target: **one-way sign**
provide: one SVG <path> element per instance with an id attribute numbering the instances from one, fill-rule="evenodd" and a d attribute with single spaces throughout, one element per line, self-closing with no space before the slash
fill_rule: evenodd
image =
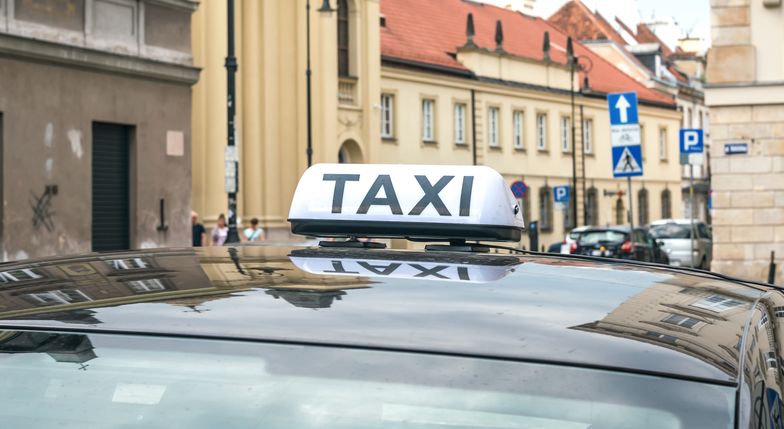
<path id="1" fill-rule="evenodd" d="M 638 124 L 637 95 L 635 92 L 627 92 L 623 93 L 618 93 L 608 94 L 608 101 L 610 113 L 610 124 L 615 125 Z"/>

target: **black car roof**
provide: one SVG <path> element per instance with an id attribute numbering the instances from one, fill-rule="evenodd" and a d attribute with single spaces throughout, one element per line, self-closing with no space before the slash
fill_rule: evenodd
<path id="1" fill-rule="evenodd" d="M 734 384 L 738 376 L 738 353 L 732 353 L 755 301 L 768 288 L 723 280 L 706 273 L 689 273 L 637 264 L 540 255 L 478 255 L 450 252 L 422 252 L 375 250 L 350 250 L 271 246 L 239 247 L 235 249 L 220 248 L 153 250 L 34 261 L 0 266 L 0 329 L 138 333 L 362 347 L 538 361 L 652 373 Z M 673 315 L 692 318 L 704 323 L 698 332 L 667 321 Z M 721 312 L 709 306 L 718 301 L 724 302 Z"/>

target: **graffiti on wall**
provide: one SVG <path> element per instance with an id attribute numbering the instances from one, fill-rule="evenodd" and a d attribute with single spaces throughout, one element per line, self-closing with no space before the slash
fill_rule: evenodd
<path id="1" fill-rule="evenodd" d="M 33 213 L 33 225 L 36 229 L 42 226 L 45 227 L 48 232 L 52 232 L 54 229 L 53 218 L 54 212 L 51 211 L 52 199 L 58 192 L 58 185 L 47 185 L 43 193 L 40 197 L 33 192 L 31 192 L 31 200 L 30 202 Z"/>

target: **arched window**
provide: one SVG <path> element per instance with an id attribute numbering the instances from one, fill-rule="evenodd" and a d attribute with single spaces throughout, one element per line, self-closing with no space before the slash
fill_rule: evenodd
<path id="1" fill-rule="evenodd" d="M 661 204 L 662 208 L 661 215 L 663 219 L 667 219 L 672 217 L 671 197 L 671 193 L 669 189 L 664 189 L 661 194 Z"/>
<path id="2" fill-rule="evenodd" d="M 350 76 L 350 63 L 349 48 L 350 44 L 349 29 L 349 11 L 348 0 L 338 0 L 337 20 L 338 24 L 338 29 L 337 33 L 338 41 L 338 68 L 339 76 Z"/>
<path id="3" fill-rule="evenodd" d="M 640 226 L 647 225 L 649 222 L 649 202 L 648 193 L 647 189 L 643 188 L 638 191 L 638 222 Z"/>
<path id="4" fill-rule="evenodd" d="M 586 225 L 599 225 L 598 200 L 598 192 L 596 188 L 592 186 L 592 187 L 588 189 L 586 193 L 585 208 L 585 213 L 586 217 L 585 222 Z"/>
<path id="5" fill-rule="evenodd" d="M 615 205 L 615 225 L 621 225 L 626 223 L 624 219 L 625 219 L 626 210 L 624 204 L 623 197 L 617 197 Z"/>
<path id="6" fill-rule="evenodd" d="M 553 212 L 552 189 L 546 185 L 544 187 L 540 188 L 538 196 L 539 202 L 539 231 L 552 231 L 553 225 Z"/>

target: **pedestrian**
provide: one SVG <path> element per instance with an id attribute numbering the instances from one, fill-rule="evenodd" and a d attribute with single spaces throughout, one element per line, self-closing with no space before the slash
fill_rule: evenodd
<path id="1" fill-rule="evenodd" d="M 259 225 L 259 220 L 255 217 L 250 220 L 251 226 L 243 231 L 245 238 L 249 241 L 260 241 L 265 239 L 264 231 Z"/>
<path id="2" fill-rule="evenodd" d="M 192 247 L 199 247 L 204 245 L 206 236 L 206 230 L 204 226 L 198 220 L 198 213 L 194 211 L 191 212 L 192 226 Z"/>
<path id="3" fill-rule="evenodd" d="M 211 235 L 211 239 L 212 245 L 217 246 L 222 246 L 225 242 L 227 238 L 228 232 L 228 228 L 226 225 L 226 221 L 225 216 L 222 212 L 218 218 L 216 227 L 213 228 Z"/>

